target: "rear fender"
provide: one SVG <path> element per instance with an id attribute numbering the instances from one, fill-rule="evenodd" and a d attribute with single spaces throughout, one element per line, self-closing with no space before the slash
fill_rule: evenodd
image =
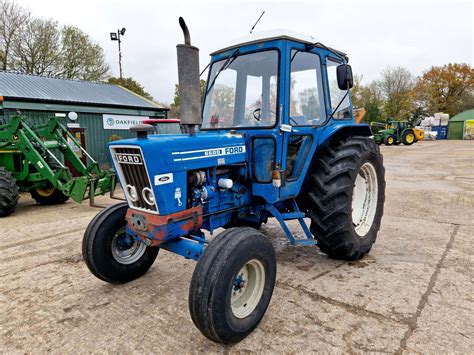
<path id="1" fill-rule="evenodd" d="M 305 193 L 306 188 L 310 182 L 310 177 L 320 155 L 330 146 L 339 141 L 355 136 L 362 136 L 369 137 L 373 136 L 370 126 L 366 124 L 347 124 L 343 125 L 327 126 L 321 133 L 317 147 L 313 155 L 309 169 L 307 171 L 300 194 Z"/>

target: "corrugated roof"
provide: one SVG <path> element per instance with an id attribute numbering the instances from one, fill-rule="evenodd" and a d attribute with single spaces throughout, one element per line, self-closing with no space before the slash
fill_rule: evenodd
<path id="1" fill-rule="evenodd" d="M 474 118 L 474 109 L 470 109 L 457 114 L 450 119 L 450 122 L 460 121 L 473 120 Z"/>
<path id="2" fill-rule="evenodd" d="M 149 100 L 118 86 L 110 84 L 75 80 L 71 80 L 49 77 L 16 73 L 14 72 L 0 71 L 0 96 L 8 98 L 28 99 L 57 102 L 64 102 L 121 106 L 143 108 L 163 109 L 163 107 Z"/>

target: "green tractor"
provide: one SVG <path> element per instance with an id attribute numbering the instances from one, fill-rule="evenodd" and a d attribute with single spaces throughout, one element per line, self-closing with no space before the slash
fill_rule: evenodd
<path id="1" fill-rule="evenodd" d="M 102 170 L 99 165 L 81 146 L 75 138 L 60 121 L 60 117 L 51 117 L 47 123 L 33 126 L 29 125 L 25 117 L 16 116 L 11 119 L 9 123 L 0 125 L 0 217 L 8 216 L 16 209 L 19 196 L 19 192 L 30 192 L 32 197 L 39 204 L 50 205 L 63 203 L 70 198 L 79 203 L 88 198 L 91 205 L 95 206 L 93 197 L 110 192 L 112 197 L 116 182 L 114 170 Z M 78 155 L 86 155 L 91 163 L 85 165 Z M 68 167 L 75 171 L 74 177 Z"/>
<path id="2" fill-rule="evenodd" d="M 374 141 L 379 145 L 383 143 L 389 146 L 394 145 L 398 145 L 402 143 L 405 145 L 410 145 L 418 141 L 419 139 L 417 130 L 407 121 L 400 121 L 390 120 L 384 123 L 380 122 L 372 122 L 371 127 L 376 130 L 378 129 L 374 135 Z"/>

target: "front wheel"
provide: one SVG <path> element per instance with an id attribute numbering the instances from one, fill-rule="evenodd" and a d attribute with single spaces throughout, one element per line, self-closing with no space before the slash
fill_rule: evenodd
<path id="1" fill-rule="evenodd" d="M 70 198 L 64 194 L 59 190 L 53 187 L 49 188 L 38 188 L 31 190 L 31 195 L 34 200 L 39 204 L 46 205 L 52 205 L 61 204 L 67 201 Z"/>
<path id="2" fill-rule="evenodd" d="M 109 283 L 124 283 L 135 279 L 141 276 L 151 267 L 157 256 L 159 249 L 155 247 L 148 247 L 143 243 L 126 234 L 126 222 L 125 217 L 128 207 L 127 203 L 122 203 L 108 207 L 95 216 L 88 226 L 84 234 L 82 248 L 83 258 L 90 271 L 98 278 Z"/>
<path id="3" fill-rule="evenodd" d="M 396 141 L 394 136 L 393 135 L 389 135 L 384 138 L 384 144 L 388 146 L 390 146 L 394 144 L 395 142 Z"/>
<path id="4" fill-rule="evenodd" d="M 355 260 L 369 252 L 376 239 L 383 213 L 385 187 L 383 159 L 379 148 L 371 138 L 361 137 L 352 138 L 338 142 L 322 153 L 311 175 L 311 185 L 308 189 L 308 193 L 302 196 L 304 207 L 311 220 L 310 230 L 317 240 L 319 248 L 331 257 L 336 259 Z"/>
<path id="5" fill-rule="evenodd" d="M 190 286 L 189 295 L 189 309 L 194 323 L 206 337 L 217 342 L 228 343 L 238 342 L 252 332 L 259 323 L 265 313 L 272 296 L 276 275 L 276 256 L 272 245 L 263 234 L 249 227 L 227 229 L 217 236 L 215 240 L 210 243 L 195 269 Z"/>

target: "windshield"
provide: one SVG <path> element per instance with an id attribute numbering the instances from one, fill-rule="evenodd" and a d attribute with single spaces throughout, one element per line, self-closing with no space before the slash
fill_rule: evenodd
<path id="1" fill-rule="evenodd" d="M 202 129 L 222 128 L 267 127 L 273 126 L 276 121 L 277 101 L 278 65 L 278 53 L 275 49 L 248 54 L 239 55 L 231 60 L 224 59 L 213 64 L 210 71 L 209 83 L 213 83 L 206 95 L 203 112 Z M 223 67 L 227 61 L 227 66 Z"/>

